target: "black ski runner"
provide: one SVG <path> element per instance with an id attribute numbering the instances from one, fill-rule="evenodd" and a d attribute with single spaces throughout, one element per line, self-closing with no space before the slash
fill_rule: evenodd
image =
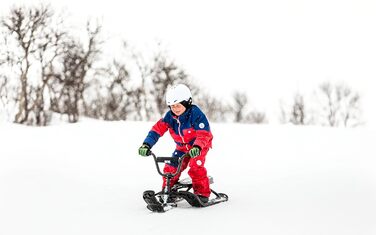
<path id="1" fill-rule="evenodd" d="M 216 193 L 216 198 L 211 199 L 207 202 L 202 202 L 198 196 L 190 192 L 186 191 L 182 191 L 178 193 L 180 197 L 184 198 L 191 206 L 196 207 L 206 207 L 223 202 L 228 201 L 228 197 L 226 194 L 220 193 Z"/>
<path id="2" fill-rule="evenodd" d="M 202 202 L 198 196 L 190 192 L 186 191 L 181 191 L 177 193 L 178 197 L 186 201 L 193 207 L 206 207 L 220 203 L 228 200 L 228 196 L 226 194 L 220 193 L 215 193 L 217 197 L 209 200 L 208 202 Z M 175 207 L 177 207 L 177 203 L 167 203 L 163 204 L 158 200 L 154 191 L 150 190 L 143 192 L 143 198 L 146 203 L 147 203 L 147 207 L 150 211 L 162 213 Z M 180 201 L 182 200 L 177 200 Z"/>
<path id="3" fill-rule="evenodd" d="M 146 203 L 147 203 L 147 207 L 150 211 L 155 212 L 165 212 L 177 206 L 176 202 L 183 200 L 182 198 L 176 198 L 171 201 L 172 202 L 162 203 L 162 201 L 160 193 L 154 194 L 156 193 L 152 190 L 148 190 L 143 193 L 143 198 Z M 171 199 L 167 200 L 170 201 L 170 200 Z"/>
<path id="4" fill-rule="evenodd" d="M 165 212 L 163 205 L 159 202 L 155 196 L 155 192 L 152 190 L 148 190 L 143 193 L 143 197 L 144 201 L 147 203 L 147 208 L 152 211 L 155 212 Z"/>

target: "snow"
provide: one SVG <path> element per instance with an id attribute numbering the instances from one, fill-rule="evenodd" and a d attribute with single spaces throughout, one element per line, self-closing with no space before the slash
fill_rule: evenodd
<path id="1" fill-rule="evenodd" d="M 211 124 L 214 137 L 213 148 L 208 154 L 206 166 L 210 175 L 214 177 L 213 190 L 229 194 L 229 201 L 207 208 L 191 208 L 185 204 L 164 214 L 152 213 L 147 210 L 142 199 L 142 191 L 149 189 L 158 190 L 161 186 L 161 179 L 151 158 L 137 156 L 137 150 L 153 122 L 105 122 L 86 119 L 76 124 L 61 124 L 40 128 L 8 124 L 0 125 L 0 234 L 7 235 L 112 234 L 163 234 L 167 232 L 179 234 L 283 234 L 294 235 L 310 234 L 371 235 L 376 234 L 376 166 L 374 142 L 376 135 L 374 130 L 360 128 L 350 129 L 284 125 Z M 174 146 L 167 132 L 152 150 L 161 156 L 170 156 Z"/>

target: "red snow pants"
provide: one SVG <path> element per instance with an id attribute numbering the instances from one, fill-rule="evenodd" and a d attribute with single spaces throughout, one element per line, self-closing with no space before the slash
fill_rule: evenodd
<path id="1" fill-rule="evenodd" d="M 194 194 L 209 197 L 211 192 L 209 180 L 207 175 L 207 171 L 205 167 L 204 167 L 206 155 L 209 149 L 203 149 L 200 154 L 200 155 L 194 158 L 188 158 L 190 157 L 185 158 L 182 164 L 181 171 L 182 173 L 189 165 L 188 175 L 191 177 Z M 177 169 L 176 167 L 166 164 L 165 163 L 164 169 L 164 173 L 175 173 Z M 171 187 L 178 181 L 181 173 L 171 179 L 170 184 Z M 167 179 L 163 178 L 163 189 L 166 185 L 166 180 Z"/>

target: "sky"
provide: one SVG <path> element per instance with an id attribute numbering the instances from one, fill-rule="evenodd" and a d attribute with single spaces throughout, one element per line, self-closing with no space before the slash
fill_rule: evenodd
<path id="1" fill-rule="evenodd" d="M 76 25 L 83 24 L 88 17 L 101 19 L 109 42 L 113 43 L 113 54 L 118 50 L 117 40 L 125 39 L 137 48 L 147 51 L 160 40 L 165 46 L 169 53 L 196 81 L 210 92 L 228 98 L 236 91 L 243 91 L 247 93 L 253 106 L 266 112 L 279 110 L 280 100 L 290 100 L 296 91 L 309 95 L 323 82 L 344 82 L 363 96 L 364 113 L 366 121 L 376 120 L 376 112 L 373 107 L 376 96 L 374 91 L 376 74 L 375 66 L 376 62 L 376 2 L 371 0 L 323 0 L 311 1 L 288 0 L 284 1 L 276 0 L 254 1 L 229 0 L 187 1 L 161 0 L 117 1 L 113 0 L 101 1 L 91 1 L 89 6 L 85 1 L 66 0 L 36 1 L 16 0 L 11 3 L 34 2 L 48 2 L 58 9 L 65 9 L 72 15 L 66 19 Z M 0 5 L 11 5 L 8 1 Z"/>
<path id="2" fill-rule="evenodd" d="M 168 231 L 177 231 L 179 235 L 204 234 L 312 235 L 376 235 L 376 151 L 374 147 L 375 131 L 358 128 L 334 128 L 285 125 L 274 126 L 268 125 L 212 124 L 211 128 L 214 136 L 213 147 L 208 153 L 205 164 L 208 172 L 214 179 L 212 189 L 229 195 L 229 201 L 206 208 L 192 208 L 182 201 L 178 207 L 163 214 L 154 214 L 147 210 L 141 194 L 146 190 L 160 190 L 162 179 L 158 174 L 152 158 L 137 156 L 137 150 L 153 123 L 149 122 L 107 122 L 84 119 L 80 123 L 70 124 L 56 120 L 53 125 L 41 128 L 12 124 L 0 125 L 0 234 L 9 235 L 102 235 L 147 234 L 164 235 Z M 174 149 L 174 143 L 167 132 L 152 149 L 159 156 L 170 156 Z M 188 177 L 185 171 L 181 178 Z"/>

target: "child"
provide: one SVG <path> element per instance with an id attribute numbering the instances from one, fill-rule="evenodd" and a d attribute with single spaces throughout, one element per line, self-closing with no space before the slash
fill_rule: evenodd
<path id="1" fill-rule="evenodd" d="M 179 84 L 167 90 L 166 95 L 166 103 L 170 109 L 163 118 L 156 123 L 149 132 L 142 145 L 139 149 L 139 155 L 146 156 L 151 148 L 155 145 L 160 137 L 168 130 L 176 144 L 176 148 L 172 155 L 177 159 L 187 152 L 191 158 L 185 158 L 181 170 L 182 172 L 189 165 L 188 175 L 192 178 L 192 184 L 194 192 L 199 197 L 202 202 L 207 202 L 211 192 L 206 168 L 204 167 L 206 154 L 211 147 L 213 138 L 208 121 L 204 113 L 197 106 L 192 104 L 192 95 L 190 89 L 185 85 Z M 174 173 L 177 169 L 178 162 L 177 160 L 165 165 L 163 171 L 166 173 Z M 179 180 L 180 173 L 171 180 L 171 187 Z M 163 187 L 166 187 L 166 180 L 163 178 Z"/>

